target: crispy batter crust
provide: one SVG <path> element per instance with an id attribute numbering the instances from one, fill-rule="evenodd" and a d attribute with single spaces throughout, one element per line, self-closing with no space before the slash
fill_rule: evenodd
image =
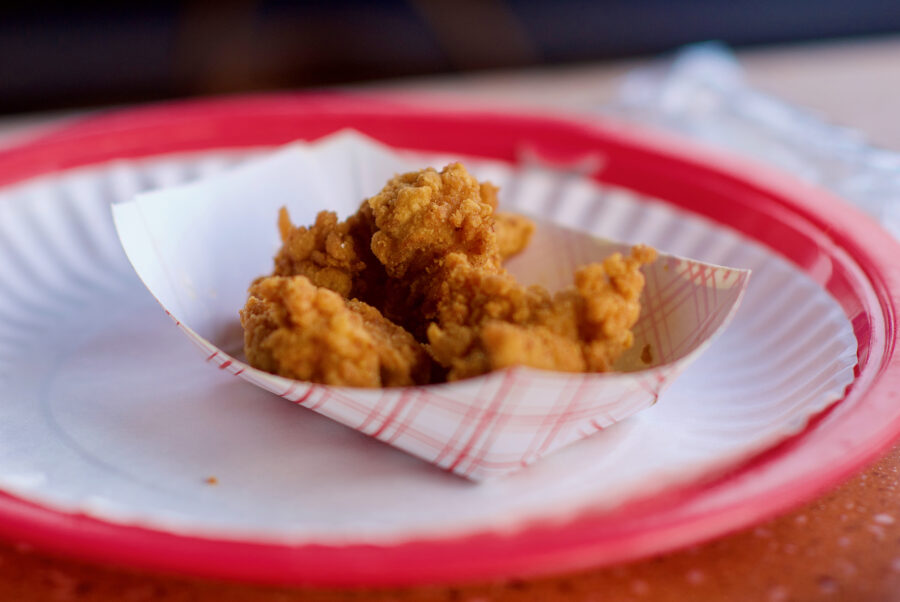
<path id="1" fill-rule="evenodd" d="M 448 380 L 456 380 L 515 365 L 570 372 L 611 370 L 614 362 L 633 342 L 632 328 L 640 313 L 639 297 L 645 281 L 639 267 L 655 259 L 655 252 L 647 247 L 635 247 L 628 258 L 616 253 L 600 263 L 587 265 L 576 272 L 574 285 L 553 295 L 541 287 L 522 287 L 506 271 L 492 272 L 473 267 L 464 256 L 456 254 L 446 258 L 440 284 L 432 293 L 439 298 L 437 319 L 428 329 L 429 351 L 437 362 L 449 369 Z"/>
<path id="2" fill-rule="evenodd" d="M 503 260 L 522 252 L 528 245 L 535 229 L 535 223 L 524 216 L 512 213 L 502 212 L 495 212 L 494 216 L 495 226 L 495 231 L 499 253 Z"/>
<path id="3" fill-rule="evenodd" d="M 457 162 L 438 172 L 432 168 L 400 175 L 388 182 L 381 192 L 367 201 L 373 213 L 377 230 L 372 236 L 371 249 L 392 278 L 414 277 L 427 271 L 449 253 L 463 253 L 476 265 L 499 265 L 500 259 L 493 224 L 493 205 L 481 199 L 481 185 Z"/>
<path id="4" fill-rule="evenodd" d="M 330 289 L 345 297 L 360 297 L 366 293 L 370 283 L 383 279 L 383 268 L 373 256 L 369 247 L 374 225 L 368 206 L 364 204 L 358 212 L 345 221 L 339 222 L 335 213 L 330 211 L 319 212 L 313 225 L 308 227 L 292 225 L 287 208 L 282 208 L 279 213 L 278 222 L 282 245 L 275 258 L 274 276 L 305 276 L 315 285 Z"/>
<path id="5" fill-rule="evenodd" d="M 377 310 L 359 301 L 348 301 L 333 291 L 316 286 L 303 276 L 284 277 L 274 276 L 260 279 L 251 286 L 249 299 L 240 314 L 245 336 L 245 350 L 249 363 L 257 368 L 291 378 L 333 385 L 367 387 L 412 385 L 427 382 L 430 369 L 428 358 L 421 346 L 406 331 L 383 318 Z"/>
<path id="6" fill-rule="evenodd" d="M 617 254 L 577 270 L 573 285 L 553 295 L 541 287 L 523 287 L 501 266 L 501 261 L 527 247 L 535 224 L 522 216 L 497 212 L 497 188 L 488 182 L 480 183 L 457 162 L 439 172 L 432 168 L 395 176 L 344 223 L 333 212 L 321 211 L 312 227 L 295 227 L 283 208 L 278 218 L 283 245 L 275 259 L 274 276 L 257 280 L 250 289 L 250 298 L 241 314 L 248 360 L 256 367 L 302 380 L 363 387 L 394 386 L 428 382 L 430 373 L 452 381 L 515 365 L 570 372 L 610 370 L 618 356 L 633 344 L 632 328 L 638 317 L 644 280 L 639 268 L 655 259 L 655 250 L 635 246 L 628 257 Z"/>

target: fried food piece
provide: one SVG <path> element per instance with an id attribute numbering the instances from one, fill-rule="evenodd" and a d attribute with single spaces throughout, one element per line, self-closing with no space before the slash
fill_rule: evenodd
<path id="1" fill-rule="evenodd" d="M 247 303 L 240 313 L 245 339 L 245 353 L 250 364 L 256 368 L 290 378 L 332 385 L 366 387 L 401 386 L 426 383 L 430 373 L 430 360 L 421 345 L 406 331 L 382 317 L 376 309 L 359 301 L 348 301 L 329 289 L 317 287 L 305 276 L 279 277 L 260 278 L 251 286 Z"/>
<path id="2" fill-rule="evenodd" d="M 419 340 L 424 340 L 427 325 L 436 315 L 436 296 L 429 292 L 440 279 L 439 273 L 444 257 L 455 252 L 465 256 L 472 264 L 489 271 L 500 271 L 500 254 L 494 229 L 493 208 L 496 198 L 492 196 L 487 203 L 480 195 L 484 187 L 458 163 L 447 165 L 441 172 L 431 168 L 399 175 L 390 180 L 378 194 L 368 200 L 376 224 L 371 243 L 372 253 L 384 267 L 389 279 L 379 306 L 384 309 L 387 316 L 395 317 Z"/>
<path id="3" fill-rule="evenodd" d="M 449 370 L 447 380 L 456 380 L 515 365 L 522 365 L 551 370 L 573 372 L 610 370 L 615 360 L 633 344 L 632 328 L 640 313 L 639 297 L 645 283 L 639 267 L 655 260 L 655 250 L 637 245 L 628 258 L 615 254 L 598 263 L 582 267 L 575 273 L 575 285 L 551 296 L 543 287 L 522 287 L 505 271 L 486 271 L 471 264 L 465 256 L 453 253 L 445 258 L 439 286 L 433 287 L 431 294 L 438 297 L 436 322 L 428 327 L 429 351 L 434 359 Z"/>
<path id="4" fill-rule="evenodd" d="M 365 296 L 378 280 L 383 280 L 383 269 L 372 254 L 369 247 L 373 224 L 370 211 L 365 204 L 358 212 L 343 222 L 339 222 L 335 213 L 330 211 L 320 211 L 311 227 L 293 226 L 286 208 L 282 207 L 279 213 L 278 222 L 282 245 L 275 258 L 274 276 L 305 276 L 316 286 L 328 288 L 347 298 Z"/>
<path id="5" fill-rule="evenodd" d="M 397 279 L 414 279 L 427 272 L 444 257 L 451 253 L 460 253 L 469 258 L 473 265 L 499 268 L 500 257 L 493 225 L 493 205 L 481 198 L 481 186 L 460 163 L 452 163 L 439 172 L 431 168 L 399 175 L 390 180 L 380 192 L 367 201 L 372 210 L 376 227 L 371 240 L 371 249 L 391 277 Z"/>
<path id="6" fill-rule="evenodd" d="M 375 308 L 361 301 L 353 299 L 346 302 L 348 309 L 361 317 L 366 330 L 374 337 L 380 364 L 382 386 L 402 386 L 416 384 L 425 384 L 429 382 L 432 362 L 424 347 L 412 337 L 408 331 L 387 319 Z"/>
<path id="7" fill-rule="evenodd" d="M 459 163 L 449 165 L 439 172 L 432 168 L 399 175 L 390 180 L 379 193 L 367 201 L 374 223 L 371 245 L 372 252 L 385 271 L 387 277 L 375 304 L 388 317 L 396 320 L 419 340 L 424 341 L 426 328 L 436 313 L 433 295 L 427 294 L 438 276 L 434 273 L 440 266 L 443 257 L 452 252 L 462 253 L 474 263 L 487 269 L 500 270 L 500 257 L 493 225 L 493 205 L 481 199 L 482 186 Z"/>
<path id="8" fill-rule="evenodd" d="M 498 187 L 488 181 L 481 183 L 479 189 L 482 201 L 490 205 L 493 209 L 496 234 L 500 256 L 504 260 L 521 252 L 526 248 L 535 229 L 535 223 L 522 215 L 498 211 Z"/>
<path id="9" fill-rule="evenodd" d="M 588 371 L 608 371 L 619 356 L 633 345 L 634 338 L 631 329 L 638 320 L 641 308 L 639 299 L 645 283 L 640 267 L 656 261 L 657 253 L 652 247 L 636 244 L 627 258 L 616 252 L 601 263 L 588 264 L 575 272 L 575 292 L 581 301 L 580 332 Z"/>
<path id="10" fill-rule="evenodd" d="M 479 191 L 481 198 L 481 200 L 491 206 L 495 214 L 496 214 L 499 202 L 498 198 L 499 188 L 490 181 L 484 181 L 479 184 Z"/>
<path id="11" fill-rule="evenodd" d="M 287 208 L 280 209 L 278 222 L 282 244 L 275 258 L 274 276 L 305 276 L 316 286 L 327 288 L 348 299 L 358 299 L 376 308 L 388 320 L 413 328 L 416 312 L 410 313 L 412 305 L 404 285 L 388 277 L 384 267 L 373 254 L 370 247 L 372 235 L 375 229 L 374 217 L 368 203 L 364 201 L 357 212 L 344 221 L 339 223 L 335 212 L 323 211 L 318 214 L 314 225 L 310 227 L 293 226 Z M 418 329 L 424 341 L 424 325 Z"/>
<path id="12" fill-rule="evenodd" d="M 576 272 L 575 285 L 552 296 L 542 287 L 523 287 L 501 267 L 501 249 L 493 211 L 497 203 L 495 187 L 489 183 L 479 183 L 457 162 L 438 172 L 431 168 L 394 177 L 377 196 L 368 200 L 377 227 L 372 237 L 372 251 L 405 295 L 407 326 L 419 337 L 422 325 L 432 320 L 425 333 L 432 357 L 447 370 L 450 381 L 513 365 L 525 365 L 561 371 L 608 371 L 617 357 L 633 343 L 632 327 L 640 311 L 639 298 L 644 282 L 639 267 L 655 258 L 654 250 L 637 246 L 628 259 L 615 254 L 602 263 L 585 267 Z M 534 227 L 528 221 L 505 220 L 509 242 L 505 250 L 521 248 Z"/>
<path id="13" fill-rule="evenodd" d="M 495 212 L 494 217 L 498 250 L 503 261 L 523 251 L 528 245 L 535 228 L 534 222 L 524 216 L 512 213 L 500 212 Z"/>
<path id="14" fill-rule="evenodd" d="M 395 176 L 378 194 L 363 203 L 357 213 L 341 223 L 333 212 L 322 211 L 310 228 L 293 226 L 285 208 L 278 217 L 283 245 L 275 259 L 275 275 L 255 281 L 242 315 L 248 361 L 258 368 L 294 378 L 329 384 L 371 387 L 429 383 L 431 373 L 443 370 L 451 381 L 515 365 L 562 371 L 606 371 L 633 342 L 632 328 L 640 312 L 639 298 L 644 282 L 640 267 L 656 258 L 653 249 L 635 246 L 628 258 L 618 254 L 577 270 L 574 285 L 553 295 L 541 287 L 522 287 L 501 265 L 501 260 L 525 249 L 536 226 L 525 217 L 497 212 L 497 188 L 488 182 L 480 183 L 456 162 L 439 172 L 432 168 Z M 428 354 L 418 341 L 427 341 Z"/>
<path id="15" fill-rule="evenodd" d="M 521 325 L 499 320 L 489 320 L 476 327 L 469 327 L 457 324 L 450 324 L 440 327 L 434 322 L 428 329 L 429 351 L 437 363 L 447 369 L 446 380 L 454 381 L 517 365 L 555 371 L 582 372 L 586 369 L 579 340 L 555 333 L 547 327 L 535 325 Z"/>
<path id="16" fill-rule="evenodd" d="M 282 246 L 275 258 L 274 276 L 306 276 L 314 285 L 331 289 L 346 298 L 359 299 L 377 308 L 387 318 L 406 327 L 424 341 L 427 319 L 419 307 L 424 297 L 414 278 L 389 278 L 386 267 L 372 252 L 372 238 L 378 229 L 372 203 L 363 202 L 358 211 L 341 223 L 334 212 L 321 211 L 311 227 L 293 226 L 286 208 L 280 210 L 278 222 Z M 446 168 L 440 175 L 435 170 L 395 177 L 376 198 L 387 203 L 391 194 L 404 197 L 391 211 L 394 218 L 412 196 L 432 195 L 437 188 L 445 201 L 426 215 L 419 215 L 419 223 L 438 224 L 455 212 L 456 219 L 466 224 L 461 236 L 463 248 L 473 249 L 477 255 L 479 246 L 491 255 L 490 262 L 497 262 L 496 252 L 505 258 L 521 251 L 527 244 L 534 227 L 529 219 L 512 214 L 499 214 L 495 226 L 496 246 L 489 232 L 467 248 L 464 237 L 475 230 L 475 220 L 466 211 L 476 207 L 485 228 L 491 211 L 497 204 L 497 188 L 488 182 L 478 184 L 459 164 Z M 421 236 L 433 240 L 433 229 L 418 231 Z M 408 248 L 422 242 L 404 237 Z M 400 193 L 404 188 L 419 188 L 415 191 Z M 479 194 L 484 194 L 484 200 L 477 199 Z"/>

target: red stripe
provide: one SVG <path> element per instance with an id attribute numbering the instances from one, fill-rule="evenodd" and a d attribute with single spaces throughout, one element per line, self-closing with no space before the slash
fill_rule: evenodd
<path id="1" fill-rule="evenodd" d="M 386 440 L 389 444 L 397 440 L 400 436 L 409 430 L 411 434 L 410 436 L 420 441 L 425 437 L 431 441 L 422 441 L 432 446 L 436 450 L 440 448 L 441 444 L 433 438 L 425 436 L 416 429 L 409 429 L 415 423 L 415 418 L 424 406 L 423 400 L 424 396 L 422 390 L 418 390 L 413 407 L 405 419 L 395 430 L 391 437 Z"/>
<path id="2" fill-rule="evenodd" d="M 650 294 L 646 290 L 643 298 L 644 308 L 642 311 L 643 325 L 646 330 L 647 339 L 652 339 L 659 355 L 663 355 L 663 350 L 662 339 L 659 325 L 663 318 L 660 311 L 663 306 L 661 297 L 657 290 L 656 299 L 652 298 Z"/>
<path id="3" fill-rule="evenodd" d="M 385 429 L 395 421 L 397 417 L 407 404 L 411 397 L 412 391 L 406 390 L 401 395 L 388 416 L 382 424 L 372 435 L 373 437 L 378 438 L 385 430 Z"/>
<path id="4" fill-rule="evenodd" d="M 467 458 L 477 441 L 495 416 L 497 408 L 501 405 L 505 398 L 511 388 L 513 378 L 511 373 L 507 372 L 504 376 L 503 381 L 490 406 L 482 415 L 473 433 L 470 437 L 463 449 L 448 469 L 453 472 L 463 460 Z"/>
<path id="5" fill-rule="evenodd" d="M 663 333 L 660 333 L 660 341 L 664 332 L 668 347 L 664 349 L 657 348 L 657 354 L 661 356 L 657 361 L 661 363 L 661 361 L 668 361 L 671 359 L 670 352 L 672 345 L 672 336 L 669 328 L 668 313 L 674 312 L 674 307 L 671 312 L 665 312 L 666 305 L 663 302 L 662 293 L 658 292 L 658 299 L 660 310 L 660 321 Z M 654 271 L 653 274 L 654 282 L 659 286 L 659 274 Z"/>
<path id="6" fill-rule="evenodd" d="M 489 430 L 484 442 L 480 447 L 478 454 L 469 464 L 469 465 L 462 474 L 468 477 L 478 468 L 484 469 L 485 465 L 485 456 L 491 451 L 498 434 L 502 433 L 505 426 L 509 421 L 511 414 L 508 412 L 503 412 L 497 411 L 498 416 Z"/>
<path id="7" fill-rule="evenodd" d="M 325 395 L 319 402 L 316 407 L 320 407 L 323 403 L 326 397 L 333 400 L 338 403 L 343 404 L 343 406 L 361 414 L 365 414 L 369 412 L 369 408 L 363 404 L 358 402 L 351 397 L 342 394 L 333 388 L 325 387 L 324 389 Z"/>
<path id="8" fill-rule="evenodd" d="M 312 394 L 315 388 L 315 387 L 311 385 L 307 391 L 307 392 L 302 395 L 295 403 L 300 404 L 304 403 Z"/>
<path id="9" fill-rule="evenodd" d="M 320 394 L 319 400 L 313 405 L 308 408 L 314 411 L 318 411 L 318 408 L 322 407 L 332 396 L 331 391 L 327 388 L 323 388 L 322 396 Z M 312 388 L 309 393 L 311 395 Z M 323 414 L 323 415 L 327 416 L 327 414 Z M 328 417 L 331 418 L 331 416 Z"/>
<path id="10" fill-rule="evenodd" d="M 540 422 L 523 456 L 523 466 L 526 460 L 534 453 L 535 449 L 539 444 L 548 428 L 552 428 L 552 422 L 556 417 L 557 421 L 560 414 L 556 413 L 557 406 L 564 400 L 568 398 L 571 403 L 571 397 L 568 392 L 573 386 L 578 387 L 574 379 L 567 379 L 566 383 L 557 397 L 554 401 L 551 412 L 540 418 Z M 563 411 L 564 414 L 568 409 L 568 405 Z"/>
<path id="11" fill-rule="evenodd" d="M 711 335 L 714 330 L 712 326 L 718 326 L 720 319 L 724 319 L 723 312 L 731 311 L 731 305 L 723 304 L 714 311 L 704 320 L 698 324 L 696 329 L 688 334 L 686 337 L 670 350 L 673 358 L 679 356 L 685 348 L 689 349 L 694 345 Z"/>
<path id="12" fill-rule="evenodd" d="M 563 412 L 559 414 L 547 433 L 542 443 L 535 453 L 539 458 L 551 444 L 564 424 L 573 417 L 583 397 L 585 388 L 590 385 L 591 375 L 583 375 L 575 390 L 572 394 Z"/>
<path id="13" fill-rule="evenodd" d="M 356 430 L 363 431 L 375 418 L 381 414 L 381 409 L 388 394 L 387 392 L 382 392 L 373 409 L 371 409 L 361 424 L 355 428 Z"/>
<path id="14" fill-rule="evenodd" d="M 455 449 L 458 438 L 461 437 L 470 420 L 474 419 L 477 414 L 477 408 L 474 402 L 468 404 L 466 412 L 458 424 L 452 436 L 444 446 L 440 452 L 432 462 L 439 465 L 446 455 Z M 475 395 L 475 399 L 480 399 L 485 384 L 490 381 L 484 379 Z"/>
<path id="15" fill-rule="evenodd" d="M 220 352 L 216 351 L 207 357 L 205 361 L 209 362 L 210 361 L 218 355 L 219 353 Z"/>
<path id="16" fill-rule="evenodd" d="M 429 385 L 429 389 L 421 393 L 427 396 L 429 405 L 433 405 L 438 406 L 453 412 L 462 413 L 469 411 L 471 405 L 454 400 L 435 392 L 434 387 L 444 388 L 444 385 L 439 384 L 437 385 Z M 475 377 L 486 381 L 487 377 L 483 376 Z"/>
<path id="17" fill-rule="evenodd" d="M 231 365 L 232 363 L 232 361 L 231 360 L 227 360 L 220 365 L 219 364 L 219 369 L 225 369 Z"/>

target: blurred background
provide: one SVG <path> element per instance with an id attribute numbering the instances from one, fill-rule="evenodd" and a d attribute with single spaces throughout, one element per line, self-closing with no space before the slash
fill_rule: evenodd
<path id="1" fill-rule="evenodd" d="M 0 7 L 0 113 L 7 114 L 258 90 L 300 89 L 426 74 L 441 74 L 578 63 L 656 54 L 692 42 L 718 38 L 736 47 L 876 35 L 900 31 L 900 0 L 482 0 L 403 0 L 217 1 L 44 2 L 38 1 Z"/>

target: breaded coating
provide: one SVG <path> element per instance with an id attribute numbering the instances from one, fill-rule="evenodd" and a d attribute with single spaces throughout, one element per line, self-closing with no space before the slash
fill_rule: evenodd
<path id="1" fill-rule="evenodd" d="M 536 226 L 533 221 L 521 215 L 503 212 L 495 212 L 494 217 L 498 250 L 502 261 L 523 251 L 528 245 Z"/>
<path id="2" fill-rule="evenodd" d="M 632 328 L 640 313 L 639 297 L 645 283 L 639 267 L 655 259 L 655 251 L 647 247 L 635 246 L 628 258 L 615 254 L 598 263 L 579 268 L 575 276 L 575 285 L 551 296 L 543 287 L 522 287 L 507 272 L 487 272 L 474 266 L 463 255 L 455 254 L 446 257 L 440 283 L 431 292 L 438 297 L 436 321 L 428 329 L 429 350 L 435 360 L 449 370 L 447 380 L 456 380 L 515 365 L 570 372 L 611 370 L 614 362 L 633 342 Z"/>
<path id="3" fill-rule="evenodd" d="M 535 223 L 522 215 L 498 211 L 498 187 L 488 181 L 480 183 L 480 193 L 482 201 L 490 205 L 494 211 L 495 230 L 500 256 L 504 260 L 521 252 L 526 248 L 535 229 Z"/>
<path id="4" fill-rule="evenodd" d="M 639 314 L 639 297 L 644 283 L 639 266 L 653 259 L 653 251 L 639 246 L 627 260 L 618 254 L 576 272 L 576 285 L 554 295 L 540 287 L 523 287 L 500 266 L 501 254 L 493 211 L 497 203 L 495 187 L 488 183 L 479 184 L 460 164 L 450 164 L 439 173 L 432 168 L 395 177 L 369 202 L 377 228 L 372 238 L 372 250 L 391 278 L 402 283 L 408 307 L 404 324 L 419 338 L 422 332 L 414 330 L 431 321 L 425 332 L 432 357 L 447 370 L 451 381 L 511 365 L 525 365 L 562 371 L 608 371 L 617 357 L 633 343 L 631 329 Z M 513 250 L 531 234 L 530 223 L 504 220 L 512 234 L 506 250 Z"/>
<path id="5" fill-rule="evenodd" d="M 481 198 L 481 185 L 460 163 L 447 165 L 440 173 L 431 168 L 395 176 L 379 193 L 367 201 L 373 212 L 376 228 L 371 240 L 371 249 L 392 279 L 415 278 L 431 269 L 434 264 L 450 253 L 463 253 L 475 266 L 491 265 L 499 268 L 500 259 L 493 223 L 493 206 Z"/>
<path id="6" fill-rule="evenodd" d="M 370 387 L 414 385 L 426 382 L 430 373 L 429 359 L 421 346 L 403 329 L 386 320 L 373 308 L 361 302 L 347 301 L 331 290 L 315 286 L 304 276 L 281 277 L 275 276 L 258 279 L 250 288 L 248 301 L 240 314 L 245 337 L 245 353 L 250 364 L 257 368 L 289 378 L 332 385 Z"/>
<path id="7" fill-rule="evenodd" d="M 357 212 L 341 223 L 331 211 L 320 211 L 312 227 L 294 226 L 285 207 L 280 210 L 278 223 L 283 245 L 275 258 L 274 276 L 304 275 L 315 285 L 330 289 L 347 298 L 361 300 L 379 309 L 385 317 L 402 325 L 424 340 L 427 320 L 421 283 L 417 283 L 417 274 L 404 278 L 389 278 L 386 267 L 373 252 L 373 236 L 378 230 L 373 208 L 377 204 L 364 201 Z M 499 214 L 495 226 L 495 236 L 486 231 L 483 240 L 465 241 L 465 232 L 475 232 L 476 222 L 486 220 L 497 203 L 497 188 L 488 182 L 479 183 L 458 163 L 440 173 L 430 170 L 395 177 L 376 198 L 384 209 L 389 203 L 392 220 L 398 216 L 406 201 L 415 196 L 434 194 L 442 200 L 415 218 L 416 224 L 440 224 L 444 233 L 453 231 L 444 218 L 454 215 L 457 223 L 465 223 L 460 240 L 460 249 L 467 249 L 478 255 L 483 249 L 491 262 L 499 262 L 498 254 L 505 258 L 521 251 L 527 245 L 534 227 L 529 219 L 512 214 Z M 402 233 L 405 249 L 419 242 Z M 418 233 L 434 242 L 434 228 Z M 377 237 L 383 248 L 387 233 Z M 478 218 L 472 219 L 471 208 L 477 208 Z M 399 203 L 389 195 L 403 196 Z M 391 264 L 395 274 L 397 269 L 396 262 Z M 418 189 L 400 193 L 401 189 Z M 415 231 L 415 226 L 410 225 L 409 232 Z M 483 202 L 479 194 L 486 196 Z"/>
<path id="8" fill-rule="evenodd" d="M 639 299 L 645 283 L 640 267 L 655 261 L 657 254 L 653 248 L 643 245 L 633 246 L 629 257 L 624 257 L 617 252 L 600 263 L 588 264 L 575 272 L 575 293 L 581 301 L 580 335 L 584 343 L 583 348 L 588 371 L 610 371 L 615 360 L 633 344 L 632 328 L 639 318 L 641 308 Z"/>
<path id="9" fill-rule="evenodd" d="M 399 175 L 390 180 L 379 193 L 367 201 L 374 217 L 375 229 L 371 241 L 372 251 L 387 273 L 387 282 L 376 305 L 390 318 L 395 319 L 418 339 L 424 341 L 428 323 L 436 316 L 435 297 L 428 292 L 439 278 L 436 274 L 442 263 L 442 258 L 451 253 L 461 253 L 474 264 L 489 270 L 500 271 L 500 256 L 493 222 L 493 205 L 481 199 L 482 185 L 459 163 L 447 165 L 440 173 L 432 168 Z"/>
<path id="10" fill-rule="evenodd" d="M 282 246 L 275 258 L 274 276 L 305 276 L 315 285 L 330 289 L 345 297 L 351 293 L 354 279 L 365 269 L 366 265 L 362 260 L 348 222 L 338 222 L 336 214 L 330 211 L 319 212 L 313 225 L 308 228 L 302 226 L 296 227 L 292 225 L 287 209 L 282 207 L 279 213 L 278 224 L 282 242 Z"/>
<path id="11" fill-rule="evenodd" d="M 347 301 L 347 307 L 362 318 L 365 327 L 375 340 L 380 364 L 382 385 L 387 387 L 414 384 L 425 384 L 429 382 L 432 362 L 424 347 L 414 339 L 408 331 L 387 319 L 375 308 L 356 299 Z"/>
<path id="12" fill-rule="evenodd" d="M 640 315 L 640 296 L 645 282 L 640 267 L 655 260 L 655 250 L 636 245 L 627 258 L 618 253 L 576 271 L 573 285 L 552 295 L 540 286 L 522 287 L 500 262 L 526 248 L 536 225 L 525 217 L 497 211 L 497 188 L 489 182 L 480 183 L 456 162 L 439 171 L 430 168 L 393 177 L 377 195 L 363 202 L 357 213 L 341 223 L 333 212 L 321 211 L 312 227 L 294 227 L 285 208 L 278 214 L 282 246 L 276 257 L 274 275 L 254 281 L 247 304 L 241 312 L 247 358 L 252 366 L 288 377 L 327 384 L 364 387 L 399 386 L 466 378 L 516 365 L 571 372 L 609 371 L 618 357 L 633 344 L 632 328 Z"/>
<path id="13" fill-rule="evenodd" d="M 330 211 L 319 212 L 313 225 L 308 227 L 292 225 L 287 209 L 282 207 L 279 213 L 278 222 L 282 245 L 275 258 L 274 276 L 305 276 L 316 286 L 328 288 L 347 298 L 364 296 L 374 281 L 383 280 L 383 269 L 369 249 L 373 224 L 370 211 L 365 204 L 359 211 L 343 222 L 339 222 L 335 213 Z"/>
<path id="14" fill-rule="evenodd" d="M 497 212 L 499 200 L 498 199 L 499 188 L 489 181 L 484 181 L 479 184 L 479 193 L 483 202 L 491 206 L 495 214 Z"/>

